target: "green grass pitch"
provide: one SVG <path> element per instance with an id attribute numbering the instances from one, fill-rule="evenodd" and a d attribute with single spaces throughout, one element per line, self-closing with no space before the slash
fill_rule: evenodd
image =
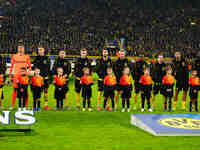
<path id="1" fill-rule="evenodd" d="M 43 150 L 175 150 L 199 150 L 200 146 L 199 137 L 155 137 L 131 125 L 130 122 L 130 113 L 112 112 L 98 112 L 95 110 L 92 112 L 79 112 L 75 110 L 75 95 L 73 81 L 69 83 L 70 88 L 69 97 L 71 109 L 70 111 L 54 111 L 55 105 L 55 101 L 53 98 L 54 88 L 52 84 L 49 89 L 49 103 L 51 110 L 48 111 L 36 112 L 35 115 L 37 119 L 37 123 L 32 126 L 33 132 L 26 135 L 0 133 L 0 150 L 34 150 L 38 149 Z M 12 86 L 5 86 L 4 89 L 5 92 L 4 107 L 9 108 L 11 101 Z M 152 113 L 162 113 L 162 99 L 160 95 L 156 97 L 156 111 Z M 97 85 L 95 81 L 93 88 L 93 95 L 92 104 L 96 109 L 97 95 Z M 11 128 L 13 127 L 18 128 L 14 124 L 10 126 L 0 126 L 0 128 Z M 179 108 L 175 113 L 185 113 Z M 181 98 L 180 96 L 178 105 L 181 106 Z M 139 104 L 138 105 L 138 111 L 133 113 L 140 113 Z M 32 99 L 31 93 L 29 102 L 31 103 Z M 132 98 L 131 103 L 132 105 L 133 99 Z M 16 105 L 17 107 L 17 100 Z"/>

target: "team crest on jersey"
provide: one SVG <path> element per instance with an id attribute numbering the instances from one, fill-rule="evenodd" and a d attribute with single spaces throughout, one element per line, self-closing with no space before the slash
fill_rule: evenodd
<path id="1" fill-rule="evenodd" d="M 158 121 L 160 124 L 165 126 L 173 128 L 186 129 L 199 130 L 200 128 L 200 119 L 184 118 L 164 118 L 166 119 L 162 119 Z"/>

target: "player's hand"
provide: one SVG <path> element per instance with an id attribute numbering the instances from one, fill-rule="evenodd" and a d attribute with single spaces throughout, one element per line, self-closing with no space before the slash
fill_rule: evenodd
<path id="1" fill-rule="evenodd" d="M 20 91 L 23 92 L 23 88 L 21 88 Z"/>
<path id="2" fill-rule="evenodd" d="M 121 94 L 124 92 L 121 90 L 120 93 Z"/>
<path id="3" fill-rule="evenodd" d="M 198 90 L 194 90 L 194 93 L 198 92 L 196 91 Z"/>

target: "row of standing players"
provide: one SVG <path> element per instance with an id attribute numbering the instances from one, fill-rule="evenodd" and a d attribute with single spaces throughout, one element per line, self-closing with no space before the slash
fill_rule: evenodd
<path id="1" fill-rule="evenodd" d="M 109 103 L 108 99 L 111 99 L 113 111 L 117 109 L 120 93 L 122 98 L 122 111 L 125 111 L 125 103 L 127 103 L 127 111 L 130 111 L 130 104 L 129 100 L 132 95 L 132 77 L 135 82 L 134 110 L 137 103 L 139 93 L 141 92 L 142 104 L 142 111 L 144 111 L 144 103 L 146 98 L 149 112 L 154 109 L 155 97 L 159 92 L 164 95 L 164 110 L 167 111 L 167 101 L 169 104 L 169 111 L 172 111 L 171 104 L 172 106 L 172 99 L 174 96 L 174 109 L 175 111 L 179 92 L 183 89 L 182 108 L 186 109 L 186 102 L 187 92 L 190 85 L 190 110 L 191 112 L 193 107 L 192 103 L 195 103 L 195 110 L 198 111 L 198 106 L 197 102 L 199 86 L 199 71 L 200 59 L 197 59 L 194 64 L 192 77 L 189 81 L 189 76 L 188 63 L 181 56 L 180 52 L 175 52 L 175 57 L 172 63 L 166 64 L 163 59 L 163 55 L 159 54 L 156 62 L 152 64 L 147 64 L 144 60 L 144 56 L 140 55 L 138 60 L 133 63 L 128 60 L 125 55 L 125 51 L 121 50 L 119 58 L 115 62 L 110 59 L 108 55 L 108 50 L 104 49 L 102 56 L 97 62 L 97 66 L 94 68 L 91 67 L 91 62 L 87 57 L 87 49 L 81 49 L 80 53 L 81 57 L 77 59 L 75 66 L 75 70 L 74 74 L 76 78 L 75 80 L 76 100 L 76 108 L 80 110 L 80 93 L 82 89 L 83 105 L 83 111 L 85 111 L 86 101 L 89 107 L 88 110 L 91 111 L 92 109 L 90 102 L 91 94 L 91 86 L 93 82 L 89 71 L 95 71 L 99 75 L 98 84 L 98 94 L 97 109 L 101 111 L 101 99 L 104 91 L 104 110 Z M 49 76 L 54 74 L 55 94 L 55 98 L 57 101 L 57 109 L 59 110 L 63 108 L 63 99 L 65 99 L 66 105 L 66 109 L 69 109 L 68 90 L 67 81 L 68 77 L 71 72 L 71 65 L 68 60 L 65 59 L 65 51 L 61 50 L 59 53 L 59 58 L 56 59 L 52 71 L 50 69 L 50 62 L 49 57 L 45 56 L 44 48 L 41 46 L 38 47 L 38 55 L 33 62 L 33 68 L 36 74 L 32 77 L 31 82 L 34 100 L 33 107 L 34 110 L 40 110 L 40 100 L 41 94 L 44 90 L 45 108 L 48 111 L 48 96 Z M 28 79 L 26 76 L 27 68 L 31 69 L 30 61 L 26 57 L 24 62 L 16 59 L 18 58 L 14 55 L 12 59 L 11 66 L 10 77 L 13 82 L 12 107 L 14 109 L 16 96 L 18 96 L 20 108 L 24 108 L 28 103 L 28 96 L 27 89 Z M 1 56 L 0 74 L 1 78 L 0 98 L 1 96 L 0 105 L 3 97 L 3 77 L 6 69 L 4 61 Z M 24 56 L 24 46 L 19 44 L 17 56 Z M 12 68 L 16 69 L 19 64 L 20 68 L 20 72 L 17 76 L 12 73 Z M 173 92 L 174 79 L 176 81 L 175 96 Z M 152 86 L 152 80 L 153 82 L 153 89 Z M 25 63 L 26 65 L 21 65 Z"/>

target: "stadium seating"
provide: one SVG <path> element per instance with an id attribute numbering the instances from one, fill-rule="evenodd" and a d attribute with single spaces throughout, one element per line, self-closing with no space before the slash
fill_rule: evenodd
<path id="1" fill-rule="evenodd" d="M 23 39 L 28 54 L 32 54 L 36 50 L 38 43 L 43 42 L 49 54 L 57 54 L 58 50 L 62 49 L 66 49 L 67 54 L 78 55 L 80 47 L 86 47 L 88 50 L 90 55 L 96 56 L 101 54 L 101 50 L 105 45 L 105 40 L 118 40 L 123 37 L 127 43 L 127 47 L 128 55 L 133 56 L 138 55 L 138 53 L 145 52 L 146 55 L 150 57 L 155 53 L 162 51 L 167 56 L 171 56 L 175 50 L 181 50 L 188 56 L 193 56 L 199 48 L 199 41 L 198 16 L 194 15 L 199 9 L 185 9 L 179 8 L 162 9 L 146 8 L 140 5 L 144 2 L 133 3 L 135 1 L 131 1 L 125 5 L 125 1 L 123 4 L 118 0 L 114 1 L 84 1 L 84 4 L 81 0 L 69 1 L 71 0 L 63 1 L 59 0 L 58 2 L 54 0 L 51 1 L 45 0 L 41 2 L 39 0 L 32 2 L 30 0 L 26 1 L 22 0 L 15 5 L 17 6 L 12 9 L 5 7 L 5 14 L 9 18 L 1 21 L 2 26 L 0 29 L 0 53 L 10 53 L 12 54 L 16 52 L 16 46 L 19 39 Z M 17 13 L 12 13 L 13 11 Z"/>

